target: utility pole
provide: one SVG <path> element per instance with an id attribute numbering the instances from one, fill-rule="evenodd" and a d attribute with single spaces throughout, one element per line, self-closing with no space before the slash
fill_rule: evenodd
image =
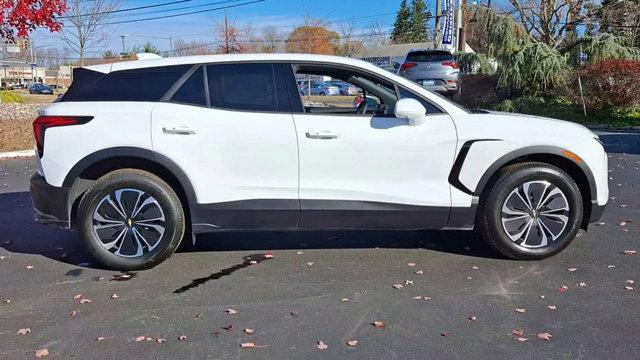
<path id="1" fill-rule="evenodd" d="M 466 47 L 466 41 L 467 19 L 466 13 L 467 7 L 467 0 L 459 0 L 460 2 L 458 20 L 459 18 L 459 26 L 458 47 L 458 51 L 464 52 Z"/>
<path id="2" fill-rule="evenodd" d="M 225 13 L 225 20 L 224 18 L 225 23 L 224 27 L 225 47 L 225 53 L 228 54 L 230 53 L 229 45 L 229 41 L 228 22 L 228 15 L 226 11 Z"/>
<path id="3" fill-rule="evenodd" d="M 126 35 L 121 35 L 122 41 L 122 56 L 124 59 L 126 51 L 125 48 L 125 38 L 128 36 Z"/>
<path id="4" fill-rule="evenodd" d="M 441 29 L 440 27 L 441 23 L 440 18 L 441 20 L 442 8 L 442 0 L 436 0 L 436 8 L 435 21 L 436 33 L 435 40 L 435 44 L 434 44 L 436 49 L 439 48 L 440 43 L 440 39 Z"/>

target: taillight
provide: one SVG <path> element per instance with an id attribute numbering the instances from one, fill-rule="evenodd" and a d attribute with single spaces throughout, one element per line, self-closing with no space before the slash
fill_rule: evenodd
<path id="1" fill-rule="evenodd" d="M 45 133 L 46 129 L 56 127 L 76 125 L 85 124 L 94 118 L 91 116 L 41 116 L 34 120 L 33 125 L 34 135 L 38 154 L 40 158 L 43 156 Z"/>
<path id="2" fill-rule="evenodd" d="M 460 67 L 459 63 L 458 63 L 455 61 L 445 61 L 441 63 L 441 65 L 446 66 L 452 67 L 454 69 L 459 69 Z"/>
<path id="3" fill-rule="evenodd" d="M 400 71 L 404 71 L 417 66 L 419 64 L 412 62 L 406 62 L 401 65 Z"/>

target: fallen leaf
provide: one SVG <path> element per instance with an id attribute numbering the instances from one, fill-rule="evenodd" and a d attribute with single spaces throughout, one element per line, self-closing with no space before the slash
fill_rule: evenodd
<path id="1" fill-rule="evenodd" d="M 228 331 L 231 331 L 233 328 L 232 324 L 228 323 L 230 324 L 228 324 L 223 327 L 222 328 Z"/>
<path id="2" fill-rule="evenodd" d="M 543 299 L 545 298 L 545 295 L 541 295 L 540 298 Z"/>
<path id="3" fill-rule="evenodd" d="M 449 332 L 447 331 L 445 331 L 441 333 L 441 336 L 445 337 L 449 336 Z"/>
<path id="4" fill-rule="evenodd" d="M 30 265 L 29 265 L 24 268 L 29 270 L 31 269 L 34 269 L 34 266 Z"/>
<path id="5" fill-rule="evenodd" d="M 622 253 L 626 255 L 635 255 L 636 253 L 636 251 L 634 250 L 626 250 Z"/>
<path id="6" fill-rule="evenodd" d="M 477 321 L 477 317 L 472 315 L 473 316 L 471 316 L 467 319 L 470 321 Z"/>
<path id="7" fill-rule="evenodd" d="M 582 282 L 581 282 L 576 285 L 579 287 L 586 287 L 586 283 Z"/>
<path id="8" fill-rule="evenodd" d="M 358 340 L 350 340 L 346 342 L 347 345 L 352 346 L 356 346 L 358 342 Z"/>
<path id="9" fill-rule="evenodd" d="M 164 338 L 159 338 L 155 341 L 158 343 L 161 343 L 166 342 L 166 339 Z"/>
<path id="10" fill-rule="evenodd" d="M 244 331 L 245 333 L 250 335 L 254 333 L 254 330 L 249 328 L 248 328 L 244 329 Z"/>
<path id="11" fill-rule="evenodd" d="M 595 225 L 597 226 L 603 226 L 606 224 L 604 222 L 600 222 Z"/>
<path id="12" fill-rule="evenodd" d="M 274 258 L 274 254 L 272 253 L 267 253 L 263 256 L 268 259 Z"/>
<path id="13" fill-rule="evenodd" d="M 6 257 L 7 256 L 0 256 L 0 260 L 4 260 Z"/>
<path id="14" fill-rule="evenodd" d="M 516 311 L 514 312 L 521 313 L 526 313 L 526 309 L 522 308 L 518 308 L 514 310 Z"/>
<path id="15" fill-rule="evenodd" d="M 25 335 L 31 332 L 30 328 L 24 328 L 19 330 L 18 330 L 17 334 L 24 335 Z"/>
<path id="16" fill-rule="evenodd" d="M 112 300 L 113 299 L 115 299 L 119 298 L 119 295 L 115 293 L 111 295 Z"/>
<path id="17" fill-rule="evenodd" d="M 79 300 L 80 305 L 81 304 L 90 303 L 91 301 L 92 300 L 85 298 L 83 298 Z"/>
<path id="18" fill-rule="evenodd" d="M 304 253 L 301 251 L 297 251 L 296 253 L 297 255 L 301 255 Z"/>
<path id="19" fill-rule="evenodd" d="M 112 281 L 126 281 L 131 279 L 132 277 L 132 275 L 130 274 L 124 274 L 120 275 L 113 275 Z"/>
<path id="20" fill-rule="evenodd" d="M 467 280 L 472 280 L 472 277 L 468 276 L 470 277 L 466 277 Z"/>
<path id="21" fill-rule="evenodd" d="M 409 267 L 413 267 L 417 265 L 414 263 L 409 263 L 407 264 Z"/>
<path id="22" fill-rule="evenodd" d="M 540 333 L 536 335 L 539 339 L 547 341 L 551 340 L 552 336 L 551 334 L 547 333 Z"/>
<path id="23" fill-rule="evenodd" d="M 96 340 L 97 341 L 99 342 L 105 340 L 105 337 L 99 336 L 101 337 L 97 337 Z"/>
<path id="24" fill-rule="evenodd" d="M 248 343 L 244 343 L 240 344 L 240 347 L 243 348 L 254 348 L 256 347 L 255 343 L 247 342 Z"/>
<path id="25" fill-rule="evenodd" d="M 228 309 L 225 311 L 229 314 L 237 314 L 237 311 L 233 309 Z"/>
<path id="26" fill-rule="evenodd" d="M 635 281 L 633 280 L 626 280 L 626 283 L 630 284 L 634 284 Z"/>
<path id="27" fill-rule="evenodd" d="M 181 341 L 183 341 L 187 340 L 187 337 L 185 335 L 182 335 L 177 338 Z"/>
<path id="28" fill-rule="evenodd" d="M 625 286 L 624 288 L 627 290 L 634 290 L 634 288 L 630 286 Z"/>
<path id="29" fill-rule="evenodd" d="M 398 289 L 402 289 L 403 287 L 403 285 L 399 284 L 396 284 L 392 285 L 393 288 Z"/>
<path id="30" fill-rule="evenodd" d="M 41 349 L 36 351 L 35 350 L 35 355 L 37 358 L 41 358 L 49 355 L 48 349 Z"/>
<path id="31" fill-rule="evenodd" d="M 477 266 L 473 266 L 472 268 L 473 270 L 477 270 L 480 268 Z"/>
<path id="32" fill-rule="evenodd" d="M 295 311 L 291 311 L 290 314 L 292 317 L 297 317 L 299 316 L 299 312 Z"/>
<path id="33" fill-rule="evenodd" d="M 419 270 L 414 273 L 418 275 L 423 275 L 424 274 L 423 270 Z"/>
<path id="34" fill-rule="evenodd" d="M 523 336 L 524 334 L 524 329 L 515 329 L 513 330 L 512 330 L 511 334 L 515 336 Z"/>
<path id="35" fill-rule="evenodd" d="M 316 346 L 318 349 L 322 350 L 326 350 L 328 347 L 323 341 L 319 341 Z"/>
<path id="36" fill-rule="evenodd" d="M 135 338 L 135 340 L 136 342 L 140 342 L 146 340 L 146 336 L 139 336 Z"/>
<path id="37" fill-rule="evenodd" d="M 249 262 L 251 263 L 249 264 L 254 265 L 258 263 L 258 262 L 254 260 L 253 260 Z"/>
<path id="38" fill-rule="evenodd" d="M 11 300 L 10 299 L 7 299 L 3 300 L 3 303 L 7 303 L 7 304 L 11 302 Z"/>
<path id="39" fill-rule="evenodd" d="M 342 297 L 341 302 L 347 302 L 350 300 L 347 298 L 343 298 Z"/>
<path id="40" fill-rule="evenodd" d="M 523 342 L 528 340 L 528 338 L 519 337 L 515 339 L 518 341 Z"/>
<path id="41" fill-rule="evenodd" d="M 379 328 L 383 328 L 387 325 L 384 322 L 380 321 L 376 321 L 372 323 L 373 326 Z"/>
<path id="42" fill-rule="evenodd" d="M 548 307 L 548 309 L 553 310 L 557 310 L 557 307 L 554 305 L 550 305 L 546 307 Z"/>
<path id="43" fill-rule="evenodd" d="M 427 301 L 432 299 L 430 297 L 420 296 L 416 296 L 412 299 L 419 300 L 423 300 Z"/>
<path id="44" fill-rule="evenodd" d="M 572 272 L 574 272 L 578 269 L 576 268 L 568 268 L 567 271 Z"/>
<path id="45" fill-rule="evenodd" d="M 405 280 L 405 285 L 413 285 L 413 281 L 411 280 Z"/>
<path id="46" fill-rule="evenodd" d="M 619 223 L 618 226 L 623 227 L 627 225 L 627 222 L 625 221 L 623 221 Z"/>
<path id="47" fill-rule="evenodd" d="M 194 317 L 194 321 L 196 319 L 198 319 L 203 316 L 203 313 L 202 312 L 198 314 Z"/>
<path id="48" fill-rule="evenodd" d="M 74 296 L 73 299 L 76 300 L 81 298 L 83 296 L 80 294 L 78 294 Z"/>
<path id="49" fill-rule="evenodd" d="M 610 269 L 615 268 L 615 265 L 608 265 L 607 267 Z"/>
<path id="50" fill-rule="evenodd" d="M 314 264 L 314 262 L 309 262 L 305 264 L 308 266 L 313 266 Z"/>
<path id="51" fill-rule="evenodd" d="M 563 293 L 567 291 L 568 289 L 568 287 L 564 285 L 563 285 L 557 290 L 562 293 Z"/>

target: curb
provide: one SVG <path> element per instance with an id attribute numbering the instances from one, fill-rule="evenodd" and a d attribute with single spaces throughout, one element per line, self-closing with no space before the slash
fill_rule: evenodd
<path id="1" fill-rule="evenodd" d="M 33 150 L 20 150 L 22 151 L 1 152 L 0 153 L 0 159 L 18 158 L 25 157 L 30 157 L 35 156 L 35 151 Z"/>
<path id="2" fill-rule="evenodd" d="M 600 131 L 617 132 L 636 133 L 640 133 L 640 127 L 638 126 L 624 127 L 623 128 L 611 126 L 612 125 L 602 124 L 593 124 L 591 125 L 584 125 L 584 126 L 593 131 Z"/>

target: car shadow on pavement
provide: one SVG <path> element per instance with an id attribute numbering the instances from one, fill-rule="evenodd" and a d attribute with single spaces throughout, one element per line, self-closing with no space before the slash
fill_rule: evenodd
<path id="1" fill-rule="evenodd" d="M 291 231 L 232 231 L 197 235 L 195 246 L 186 245 L 181 247 L 181 252 L 238 251 L 297 250 L 308 249 L 350 249 L 389 248 L 424 249 L 468 256 L 494 258 L 499 256 L 485 246 L 484 242 L 473 232 L 457 231 L 424 231 L 360 230 L 295 230 Z M 29 193 L 25 192 L 0 194 L 0 213 L 2 217 L 0 224 L 0 246 L 11 253 L 36 254 L 57 261 L 82 267 L 94 267 L 91 258 L 77 238 L 77 233 L 41 225 L 33 221 L 33 210 Z M 76 272 L 70 272 L 67 276 L 78 276 Z"/>
<path id="2" fill-rule="evenodd" d="M 634 133 L 607 133 L 605 134 L 600 134 L 599 137 L 602 142 L 607 153 L 612 154 L 616 153 L 617 154 L 640 154 L 640 134 Z"/>

